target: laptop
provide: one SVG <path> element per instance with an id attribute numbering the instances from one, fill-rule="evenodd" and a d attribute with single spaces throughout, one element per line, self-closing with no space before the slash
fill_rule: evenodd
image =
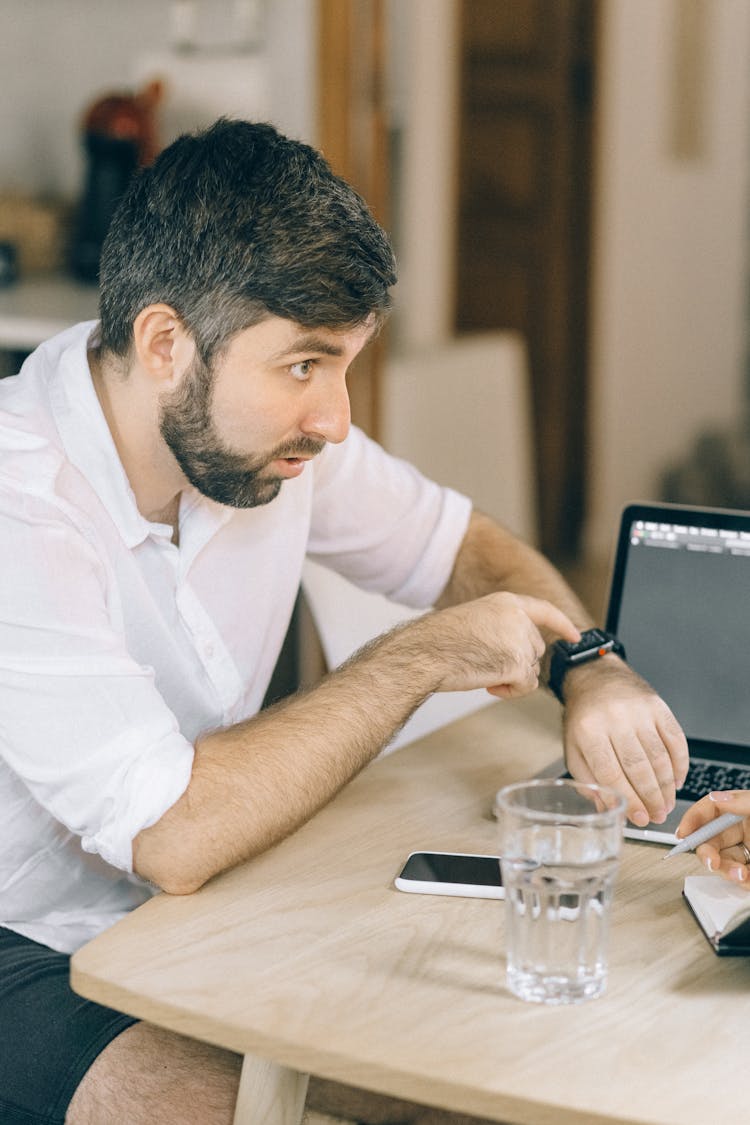
<path id="1" fill-rule="evenodd" d="M 678 791 L 676 808 L 662 825 L 652 823 L 641 829 L 627 823 L 626 837 L 668 844 L 675 843 L 674 830 L 689 805 L 713 789 L 750 788 L 750 513 L 676 505 L 632 504 L 625 509 L 621 518 L 605 626 L 623 642 L 628 663 L 649 682 L 668 704 L 684 730 L 689 744 L 690 766 L 684 787 Z M 543 772 L 543 776 L 566 776 L 562 759 Z"/>

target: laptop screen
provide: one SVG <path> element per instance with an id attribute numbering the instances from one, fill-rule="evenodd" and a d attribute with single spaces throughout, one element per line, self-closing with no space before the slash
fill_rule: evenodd
<path id="1" fill-rule="evenodd" d="M 607 626 L 624 644 L 629 664 L 649 681 L 670 706 L 691 742 L 718 743 L 747 748 L 746 761 L 750 754 L 750 514 L 671 506 L 631 505 L 623 514 L 611 589 Z"/>

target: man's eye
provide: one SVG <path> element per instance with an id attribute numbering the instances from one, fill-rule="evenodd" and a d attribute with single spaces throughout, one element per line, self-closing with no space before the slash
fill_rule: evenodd
<path id="1" fill-rule="evenodd" d="M 290 372 L 295 379 L 302 381 L 309 379 L 315 364 L 315 360 L 308 359 L 291 365 Z"/>

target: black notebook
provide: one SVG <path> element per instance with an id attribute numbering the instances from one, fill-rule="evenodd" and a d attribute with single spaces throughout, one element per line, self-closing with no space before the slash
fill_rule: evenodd
<path id="1" fill-rule="evenodd" d="M 729 883 L 716 876 L 689 876 L 685 878 L 683 893 L 687 903 L 715 953 L 726 956 L 750 955 L 750 890 Z"/>

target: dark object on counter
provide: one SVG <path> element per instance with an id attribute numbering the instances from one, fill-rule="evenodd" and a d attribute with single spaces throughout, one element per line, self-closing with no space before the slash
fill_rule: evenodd
<path id="1" fill-rule="evenodd" d="M 139 94 L 111 94 L 95 102 L 85 115 L 83 125 L 83 139 L 86 155 L 86 167 L 84 191 L 75 219 L 70 250 L 70 269 L 79 280 L 93 283 L 97 282 L 101 248 L 117 204 L 137 167 L 151 163 L 157 152 L 154 112 L 162 93 L 161 82 L 149 83 Z"/>
<path id="2" fill-rule="evenodd" d="M 137 147 L 132 142 L 89 133 L 85 139 L 87 162 L 85 190 L 76 221 L 71 249 L 70 264 L 73 273 L 79 280 L 96 283 L 102 245 L 117 204 L 137 166 Z"/>
<path id="3" fill-rule="evenodd" d="M 0 241 L 0 288 L 6 287 L 15 283 L 18 278 L 17 253 L 15 244 L 8 241 Z"/>

